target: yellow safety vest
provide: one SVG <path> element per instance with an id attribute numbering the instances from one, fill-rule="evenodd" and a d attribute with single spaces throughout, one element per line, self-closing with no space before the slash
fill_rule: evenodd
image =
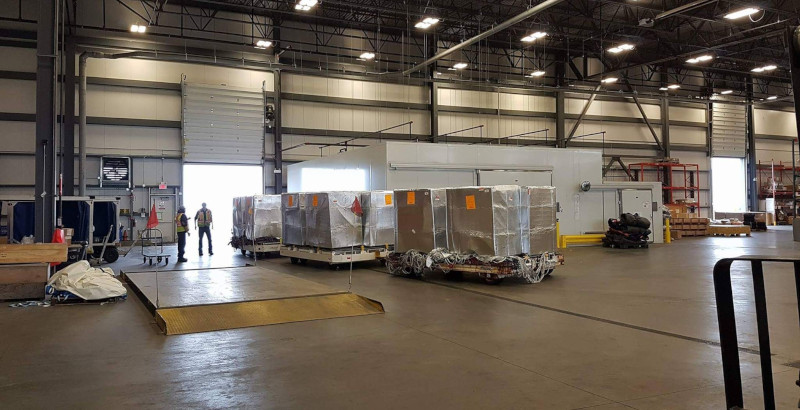
<path id="1" fill-rule="evenodd" d="M 211 211 L 207 208 L 204 212 L 201 208 L 196 215 L 196 219 L 198 227 L 204 227 L 209 226 L 212 221 Z"/>
<path id="2" fill-rule="evenodd" d="M 184 232 L 186 232 L 186 227 L 184 227 L 181 220 L 184 215 L 183 213 L 178 213 L 176 216 L 175 220 L 177 225 L 176 231 L 179 233 Z"/>

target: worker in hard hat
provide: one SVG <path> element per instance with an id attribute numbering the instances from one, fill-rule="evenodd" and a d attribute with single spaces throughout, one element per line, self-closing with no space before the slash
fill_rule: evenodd
<path id="1" fill-rule="evenodd" d="M 185 213 L 186 211 L 184 206 L 179 206 L 177 214 L 175 220 L 176 226 L 176 230 L 178 237 L 178 262 L 187 262 L 187 259 L 184 258 L 186 241 L 186 237 L 189 233 L 189 228 L 188 219 Z"/>
<path id="2" fill-rule="evenodd" d="M 197 211 L 195 218 L 195 226 L 198 230 L 199 240 L 199 255 L 203 256 L 203 238 L 205 234 L 208 239 L 208 251 L 209 255 L 213 255 L 211 232 L 213 222 L 212 213 L 207 207 L 206 203 L 202 203 L 202 208 Z"/>

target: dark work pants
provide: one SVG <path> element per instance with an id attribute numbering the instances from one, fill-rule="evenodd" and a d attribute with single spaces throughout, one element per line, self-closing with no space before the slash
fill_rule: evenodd
<path id="1" fill-rule="evenodd" d="M 211 236 L 210 227 L 206 226 L 207 227 L 198 227 L 199 243 L 199 251 L 202 255 L 203 239 L 204 235 L 207 235 L 208 239 L 208 249 L 209 253 L 213 253 L 212 242 Z"/>
<path id="2" fill-rule="evenodd" d="M 177 233 L 178 237 L 178 258 L 180 259 L 184 257 L 186 241 L 186 232 L 179 232 Z"/>

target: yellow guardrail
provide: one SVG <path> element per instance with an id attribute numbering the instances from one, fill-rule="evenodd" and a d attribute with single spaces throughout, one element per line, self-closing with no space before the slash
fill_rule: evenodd
<path id="1" fill-rule="evenodd" d="M 559 237 L 558 246 L 560 248 L 566 248 L 572 244 L 581 244 L 586 245 L 601 244 L 605 234 L 585 234 L 583 235 L 563 235 Z"/>

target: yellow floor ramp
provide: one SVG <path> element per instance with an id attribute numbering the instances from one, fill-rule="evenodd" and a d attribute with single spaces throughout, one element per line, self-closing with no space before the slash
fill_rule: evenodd
<path id="1" fill-rule="evenodd" d="M 286 298 L 176 307 L 155 309 L 156 324 L 168 335 L 175 335 L 251 327 L 296 322 L 358 316 L 385 313 L 381 303 L 352 293 L 343 292 L 328 294 Z"/>

